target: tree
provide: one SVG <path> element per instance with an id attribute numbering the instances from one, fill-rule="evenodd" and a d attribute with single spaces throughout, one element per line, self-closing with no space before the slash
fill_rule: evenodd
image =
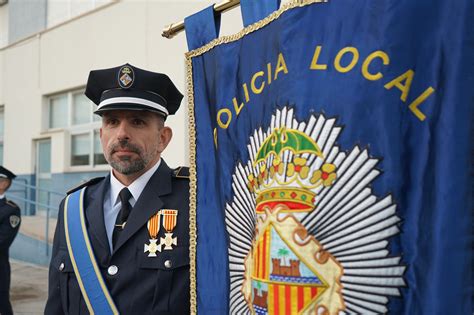
<path id="1" fill-rule="evenodd" d="M 285 262 L 285 258 L 289 255 L 289 253 L 288 249 L 284 248 L 280 248 L 277 253 L 277 255 L 283 258 L 283 265 L 287 265 L 286 260 Z"/>

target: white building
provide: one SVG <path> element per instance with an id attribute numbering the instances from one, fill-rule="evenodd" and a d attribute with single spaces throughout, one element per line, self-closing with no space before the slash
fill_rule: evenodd
<path id="1" fill-rule="evenodd" d="M 160 36 L 164 27 L 211 5 L 211 1 L 193 0 L 122 0 L 0 0 L 0 165 L 4 165 L 19 176 L 9 196 L 21 206 L 24 215 L 37 213 L 44 209 L 50 209 L 52 218 L 56 216 L 58 203 L 68 189 L 85 180 L 105 174 L 110 170 L 103 157 L 99 138 L 100 118 L 93 114 L 94 105 L 83 94 L 89 71 L 93 69 L 114 67 L 128 62 L 140 68 L 168 74 L 184 95 L 185 93 L 185 61 L 184 54 L 187 50 L 186 39 L 184 32 L 171 40 Z M 177 114 L 168 118 L 167 123 L 174 129 L 174 137 L 164 154 L 164 158 L 170 166 L 188 165 L 188 148 L 187 103 L 185 98 Z M 239 9 L 235 9 L 223 19 L 222 33 L 230 33 L 240 30 L 241 26 Z M 28 203 L 22 199 L 29 199 L 37 203 Z"/>

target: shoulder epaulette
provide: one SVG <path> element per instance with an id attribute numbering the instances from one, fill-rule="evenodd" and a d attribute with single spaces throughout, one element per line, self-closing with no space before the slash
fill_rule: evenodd
<path id="1" fill-rule="evenodd" d="M 17 204 L 10 200 L 6 200 L 6 203 L 13 207 L 19 208 L 19 206 Z"/>
<path id="2" fill-rule="evenodd" d="M 84 187 L 92 185 L 104 179 L 104 177 L 98 177 L 94 178 L 82 183 L 75 187 L 71 189 L 66 192 L 68 194 L 70 194 Z"/>
<path id="3" fill-rule="evenodd" d="M 189 167 L 185 167 L 181 166 L 183 167 L 179 167 L 175 169 L 174 169 L 173 173 L 173 177 L 178 178 L 190 179 L 189 178 Z"/>

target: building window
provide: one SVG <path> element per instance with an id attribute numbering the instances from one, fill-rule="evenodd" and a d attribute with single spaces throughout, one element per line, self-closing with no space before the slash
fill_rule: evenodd
<path id="1" fill-rule="evenodd" d="M 99 131 L 101 120 L 99 116 L 94 114 L 95 106 L 84 94 L 84 90 L 77 90 L 52 96 L 48 98 L 49 110 L 49 118 L 48 129 L 53 130 L 57 128 L 62 128 L 70 133 L 70 167 L 81 167 L 88 166 L 93 167 L 99 165 L 106 165 L 107 163 L 103 156 L 100 141 Z"/>
<path id="2" fill-rule="evenodd" d="M 73 111 L 72 120 L 72 125 L 78 125 L 91 122 L 91 103 L 83 93 L 76 93 L 71 97 L 73 97 L 72 104 Z"/>
<path id="3" fill-rule="evenodd" d="M 107 162 L 103 154 L 100 138 L 99 132 L 100 131 L 96 130 L 94 132 L 94 146 L 93 150 L 94 154 L 94 164 L 99 165 L 107 164 Z"/>
<path id="4" fill-rule="evenodd" d="M 68 100 L 67 95 L 59 95 L 51 98 L 49 103 L 50 105 L 49 128 L 61 128 L 67 126 L 68 110 Z"/>
<path id="5" fill-rule="evenodd" d="M 8 24 L 9 21 L 8 5 L 2 5 L 6 3 L 4 1 L 0 1 L 0 48 L 2 48 L 8 45 L 8 33 L 9 29 Z"/>
<path id="6" fill-rule="evenodd" d="M 85 13 L 93 10 L 108 3 L 112 2 L 114 0 L 60 0 L 62 1 L 54 0 L 47 0 L 47 27 L 51 27 Z"/>
<path id="7" fill-rule="evenodd" d="M 90 134 L 81 134 L 77 135 L 71 135 L 71 166 L 86 165 L 90 164 Z"/>

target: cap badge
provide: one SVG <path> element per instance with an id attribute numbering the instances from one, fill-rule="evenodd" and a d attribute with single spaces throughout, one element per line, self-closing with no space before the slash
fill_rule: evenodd
<path id="1" fill-rule="evenodd" d="M 118 75 L 118 82 L 121 88 L 127 89 L 131 87 L 134 81 L 134 73 L 133 69 L 129 66 L 124 66 L 120 68 Z"/>

